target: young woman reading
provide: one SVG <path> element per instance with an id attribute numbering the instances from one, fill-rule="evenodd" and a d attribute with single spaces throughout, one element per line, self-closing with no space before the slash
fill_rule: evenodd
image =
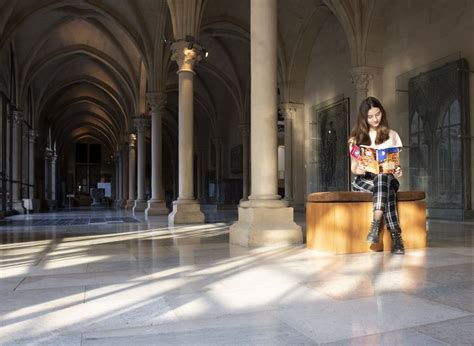
<path id="1" fill-rule="evenodd" d="M 376 174 L 367 171 L 362 161 L 356 158 L 351 155 L 351 170 L 356 176 L 352 183 L 352 187 L 354 191 L 369 192 L 373 193 L 373 220 L 366 239 L 370 243 L 378 243 L 383 216 L 385 216 L 387 227 L 391 234 L 392 242 L 391 252 L 394 254 L 404 254 L 404 247 L 402 239 L 396 203 L 396 196 L 399 186 L 398 178 L 402 175 L 402 171 L 399 166 L 391 173 L 380 173 Z M 402 148 L 402 142 L 397 132 L 389 128 L 386 113 L 380 101 L 373 97 L 369 97 L 361 103 L 357 120 L 351 132 L 351 136 L 348 141 L 350 152 L 353 152 L 354 146 L 366 146 L 375 149 Z"/>

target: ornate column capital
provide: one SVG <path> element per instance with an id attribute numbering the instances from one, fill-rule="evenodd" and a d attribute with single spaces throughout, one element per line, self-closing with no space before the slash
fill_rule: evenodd
<path id="1" fill-rule="evenodd" d="M 201 46 L 195 42 L 192 44 L 192 48 L 189 48 L 191 43 L 184 41 L 178 41 L 173 43 L 171 47 L 172 54 L 171 55 L 171 60 L 176 62 L 179 68 L 178 72 L 194 72 L 194 67 L 202 58 L 202 52 L 203 50 Z"/>
<path id="2" fill-rule="evenodd" d="M 34 143 L 36 142 L 38 137 L 39 137 L 39 132 L 37 130 L 31 129 L 28 132 L 28 136 L 30 143 Z"/>
<path id="3" fill-rule="evenodd" d="M 243 123 L 245 124 L 239 124 L 239 130 L 242 137 L 249 137 L 250 135 L 250 125 L 247 123 Z"/>
<path id="4" fill-rule="evenodd" d="M 47 159 L 51 159 L 51 158 L 53 154 L 53 152 L 51 148 L 47 147 L 45 149 L 45 158 Z"/>
<path id="5" fill-rule="evenodd" d="M 11 113 L 10 118 L 11 116 L 11 121 L 13 121 L 13 125 L 16 127 L 20 127 L 23 120 L 23 111 L 19 110 L 13 110 Z"/>
<path id="6" fill-rule="evenodd" d="M 220 137 L 216 137 L 212 138 L 212 143 L 216 146 L 220 146 L 222 143 L 222 138 Z"/>
<path id="7" fill-rule="evenodd" d="M 293 120 L 295 117 L 297 109 L 296 105 L 292 103 L 288 102 L 284 103 L 281 103 L 279 106 L 281 112 L 284 117 L 285 120 Z"/>
<path id="8" fill-rule="evenodd" d="M 130 147 L 135 147 L 136 145 L 136 134 L 132 133 L 130 133 L 128 137 L 129 140 L 128 145 Z"/>
<path id="9" fill-rule="evenodd" d="M 136 128 L 138 133 L 144 132 L 146 129 L 150 127 L 150 118 L 142 114 L 138 116 L 133 118 L 135 128 Z"/>
<path id="10" fill-rule="evenodd" d="M 374 75 L 376 74 L 376 71 L 372 68 L 365 66 L 359 66 L 351 69 L 351 80 L 353 84 L 354 84 L 357 91 L 363 91 L 367 92 L 368 90 L 369 82 L 374 79 Z"/>
<path id="11" fill-rule="evenodd" d="M 151 114 L 154 115 L 159 115 L 164 109 L 167 103 L 167 94 L 164 92 L 148 92 L 146 95 L 146 99 L 149 106 L 151 110 Z"/>

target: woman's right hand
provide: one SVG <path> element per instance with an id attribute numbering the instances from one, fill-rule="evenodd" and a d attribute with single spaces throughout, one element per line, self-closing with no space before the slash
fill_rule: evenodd
<path id="1" fill-rule="evenodd" d="M 355 173 L 357 175 L 364 175 L 366 172 L 366 170 L 364 166 L 360 164 L 358 164 L 356 168 Z"/>

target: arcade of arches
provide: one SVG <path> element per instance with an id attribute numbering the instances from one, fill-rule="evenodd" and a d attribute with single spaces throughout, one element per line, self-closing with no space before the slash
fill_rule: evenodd
<path id="1" fill-rule="evenodd" d="M 258 245 L 271 238 L 270 243 L 301 243 L 301 228 L 294 223 L 293 210 L 303 211 L 307 193 L 350 188 L 345 142 L 349 125 L 354 121 L 360 101 L 370 94 L 383 100 L 392 127 L 398 130 L 406 147 L 403 160 L 402 189 L 428 189 L 429 211 L 433 216 L 463 219 L 473 213 L 470 200 L 474 186 L 471 132 L 474 121 L 468 109 L 474 109 L 474 88 L 472 84 L 474 2 L 460 1 L 308 0 L 223 1 L 219 0 L 124 0 L 6 1 L 0 1 L 0 102 L 1 211 L 4 215 L 29 209 L 45 211 L 100 204 L 150 215 L 168 215 L 170 223 L 204 223 L 206 208 L 239 207 L 239 218 L 231 230 L 231 241 L 243 245 Z M 430 84 L 424 97 L 417 94 L 420 84 L 433 79 L 459 81 L 447 92 Z M 272 238 L 264 234 L 275 229 L 285 230 Z M 273 221 L 276 216 L 282 223 L 277 227 Z M 454 72 L 444 70 L 455 63 Z"/>
<path id="2" fill-rule="evenodd" d="M 474 215 L 471 200 L 474 190 L 474 39 L 474 0 L 0 0 L 0 345 L 472 345 L 474 338 Z M 306 198 L 315 191 L 349 191 L 351 180 L 347 140 L 361 101 L 370 95 L 382 100 L 389 122 L 402 139 L 400 190 L 425 190 L 427 209 L 427 247 L 411 248 L 409 238 L 425 224 L 417 218 L 401 218 L 406 251 L 403 256 L 381 251 L 335 254 L 306 248 L 305 242 Z M 351 245 L 338 226 L 320 233 L 335 244 Z M 333 217 L 337 222 L 358 212 L 344 210 Z M 351 231 L 367 233 L 350 220 Z M 331 218 L 324 214 L 313 222 Z"/>

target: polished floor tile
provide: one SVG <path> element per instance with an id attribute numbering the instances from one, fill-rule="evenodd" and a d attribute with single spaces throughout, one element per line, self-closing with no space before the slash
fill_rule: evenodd
<path id="1" fill-rule="evenodd" d="M 57 345 L 201 344 L 272 345 L 332 343 L 338 345 L 454 345 L 472 342 L 474 308 L 473 304 L 474 262 L 473 243 L 474 223 L 429 221 L 429 246 L 425 249 L 407 250 L 405 256 L 394 256 L 389 253 L 334 255 L 305 249 L 305 245 L 249 249 L 229 244 L 229 225 L 236 217 L 236 211 L 209 214 L 205 225 L 168 226 L 166 217 L 146 217 L 123 211 L 76 211 L 13 217 L 9 227 L 0 227 L 0 293 L 0 345 L 52 344 Z M 71 225 L 72 220 L 119 220 L 133 218 L 134 222 L 105 222 Z M 304 227 L 304 214 L 296 214 L 296 220 Z"/>

